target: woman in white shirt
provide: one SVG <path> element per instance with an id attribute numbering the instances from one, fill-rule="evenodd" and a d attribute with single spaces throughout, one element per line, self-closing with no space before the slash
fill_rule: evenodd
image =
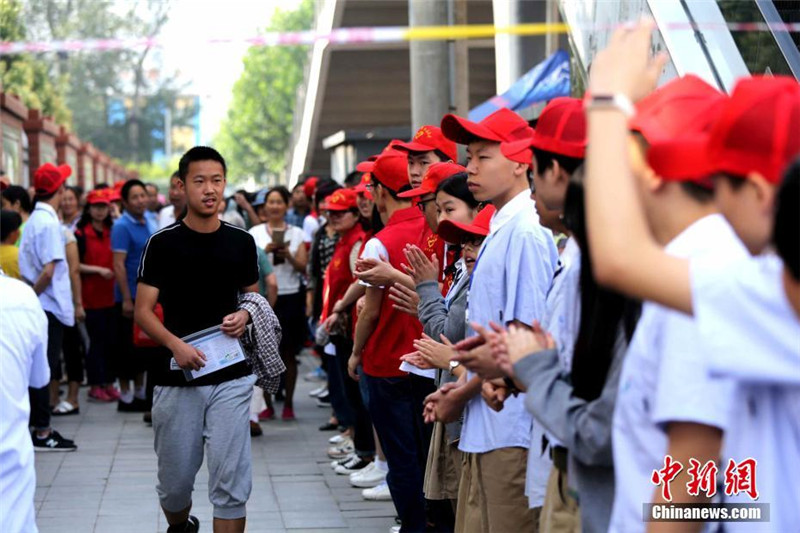
<path id="1" fill-rule="evenodd" d="M 305 290 L 303 284 L 303 277 L 308 259 L 308 253 L 304 243 L 303 230 L 285 223 L 285 216 L 289 205 L 290 193 L 284 186 L 278 186 L 265 191 L 260 191 L 252 205 L 261 219 L 266 221 L 248 230 L 258 246 L 271 256 L 278 284 L 278 298 L 274 309 L 282 328 L 282 338 L 280 348 L 281 356 L 286 366 L 285 385 L 286 392 L 282 420 L 294 420 L 293 398 L 297 375 L 297 364 L 296 357 L 308 335 L 305 308 Z"/>

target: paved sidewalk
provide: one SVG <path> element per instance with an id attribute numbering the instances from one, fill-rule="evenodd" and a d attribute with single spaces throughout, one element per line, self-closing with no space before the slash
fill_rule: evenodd
<path id="1" fill-rule="evenodd" d="M 155 492 L 156 468 L 152 429 L 143 423 L 141 414 L 118 413 L 115 405 L 89 403 L 84 388 L 81 392 L 81 415 L 53 418 L 54 427 L 65 436 L 75 440 L 80 449 L 72 453 L 36 453 L 37 490 L 35 498 L 38 525 L 41 532 L 100 533 L 140 533 L 163 532 L 167 529 Z M 255 533 L 316 531 L 331 532 L 388 532 L 394 521 L 395 512 L 391 502 L 366 502 L 361 498 L 360 490 L 350 487 L 347 477 L 335 475 L 325 452 L 331 432 L 321 432 L 316 428 L 327 419 L 330 410 L 318 408 L 307 393 L 319 384 L 303 381 L 301 376 L 295 400 L 295 409 L 298 420 L 294 422 L 271 421 L 263 422 L 264 435 L 253 439 L 253 489 L 249 503 L 247 531 Z M 197 475 L 193 513 L 201 520 L 201 531 L 211 532 L 212 511 L 207 495 L 207 472 L 205 464 Z M 310 359 L 304 357 L 300 376 L 310 370 Z"/>

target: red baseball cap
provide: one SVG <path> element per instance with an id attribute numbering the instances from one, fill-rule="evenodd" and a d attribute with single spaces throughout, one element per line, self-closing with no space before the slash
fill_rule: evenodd
<path id="1" fill-rule="evenodd" d="M 438 150 L 446 155 L 452 161 L 457 161 L 458 156 L 456 144 L 444 136 L 440 128 L 432 125 L 425 125 L 418 130 L 411 141 L 398 143 L 393 147 L 397 149 L 412 152 L 429 152 L 434 150 Z"/>
<path id="2" fill-rule="evenodd" d="M 629 121 L 629 130 L 640 133 L 651 144 L 672 139 L 686 134 L 706 129 L 709 125 L 708 116 L 715 113 L 712 108 L 722 105 L 728 97 L 695 75 L 688 75 L 670 81 L 637 103 L 635 116 Z"/>
<path id="3" fill-rule="evenodd" d="M 353 190 L 358 194 L 363 194 L 372 201 L 373 197 L 367 186 L 371 183 L 371 173 L 366 172 L 362 174 L 361 181 Z"/>
<path id="4" fill-rule="evenodd" d="M 329 196 L 328 196 L 321 208 L 330 211 L 345 211 L 357 208 L 357 192 L 353 189 L 338 189 Z"/>
<path id="5" fill-rule="evenodd" d="M 93 190 L 88 192 L 86 202 L 87 200 L 87 204 L 92 205 L 104 204 L 106 205 L 110 204 L 110 200 L 108 192 L 111 189 L 103 189 L 101 190 Z"/>
<path id="6" fill-rule="evenodd" d="M 34 174 L 34 188 L 37 195 L 49 195 L 55 193 L 66 181 L 71 174 L 71 167 L 65 164 L 57 166 L 50 163 L 45 163 L 38 168 Z"/>
<path id="7" fill-rule="evenodd" d="M 118 181 L 114 183 L 113 188 L 118 191 L 121 191 L 122 187 L 123 187 L 127 180 L 121 180 L 123 181 Z"/>
<path id="8" fill-rule="evenodd" d="M 745 176 L 751 172 L 758 172 L 773 184 L 779 184 L 782 180 L 784 170 L 800 152 L 800 84 L 793 78 L 785 76 L 745 78 L 737 83 L 730 98 L 723 106 L 718 119 L 711 128 L 706 151 L 709 165 L 714 173 L 726 173 L 738 176 Z"/>
<path id="9" fill-rule="evenodd" d="M 446 179 L 458 173 L 466 173 L 467 169 L 460 165 L 449 162 L 439 162 L 429 166 L 424 176 L 419 188 L 413 189 L 397 195 L 402 198 L 409 198 L 420 197 L 429 194 L 435 193 L 438 185 Z"/>
<path id="10" fill-rule="evenodd" d="M 371 173 L 374 167 L 374 163 L 381 154 L 370 155 L 365 161 L 360 162 L 356 166 L 356 170 L 360 172 L 367 173 Z M 382 151 L 381 153 L 383 153 L 394 148 L 396 146 L 403 143 L 402 141 L 396 139 L 392 139 L 388 144 Z"/>
<path id="11" fill-rule="evenodd" d="M 308 177 L 303 184 L 303 191 L 306 197 L 311 197 L 314 195 L 319 179 L 318 177 Z"/>
<path id="12" fill-rule="evenodd" d="M 452 114 L 444 115 L 441 124 L 441 128 L 445 137 L 459 144 L 468 144 L 477 138 L 497 142 L 506 142 L 528 138 L 532 135 L 532 129 L 524 119 L 514 112 L 506 108 L 502 108 L 476 123 Z"/>
<path id="13" fill-rule="evenodd" d="M 375 156 L 371 156 L 366 160 L 361 162 L 356 165 L 356 170 L 360 172 L 366 173 L 370 173 L 374 168 L 374 163 L 378 156 L 374 155 Z"/>
<path id="14" fill-rule="evenodd" d="M 691 181 L 708 188 L 713 188 L 713 182 L 708 177 L 713 173 L 707 158 L 706 147 L 708 140 L 707 134 L 695 132 L 687 134 L 679 138 L 655 143 L 650 145 L 646 156 L 648 164 L 658 176 L 665 180 L 676 181 Z"/>
<path id="15" fill-rule="evenodd" d="M 408 185 L 408 160 L 407 153 L 393 148 L 388 148 L 381 153 L 376 160 L 371 174 L 372 180 L 376 180 L 388 188 L 395 192 L 400 191 L 403 187 Z"/>
<path id="16" fill-rule="evenodd" d="M 490 230 L 490 221 L 496 210 L 493 205 L 487 205 L 478 213 L 470 224 L 466 224 L 445 220 L 440 223 L 438 227 L 437 234 L 446 241 L 452 244 L 460 243 L 463 235 L 467 234 L 485 236 L 489 234 Z"/>
<path id="17" fill-rule="evenodd" d="M 586 118 L 582 99 L 566 97 L 558 97 L 549 102 L 542 112 L 537 122 L 535 132 L 530 141 L 530 145 L 536 149 L 553 153 L 568 157 L 581 159 L 585 157 L 586 143 Z M 513 146 L 507 146 L 503 153 L 510 159 L 514 160 L 505 151 L 514 152 Z M 517 145 L 521 148 L 523 141 L 518 141 Z"/>

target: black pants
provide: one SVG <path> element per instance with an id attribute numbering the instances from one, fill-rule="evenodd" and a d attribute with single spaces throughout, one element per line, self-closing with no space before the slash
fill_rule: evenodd
<path id="1" fill-rule="evenodd" d="M 62 345 L 65 363 L 67 377 L 70 382 L 75 382 L 82 383 L 84 379 L 84 367 L 83 362 L 86 351 L 80 331 L 77 325 L 64 328 L 63 342 Z"/>
<path id="2" fill-rule="evenodd" d="M 336 348 L 337 354 L 335 358 L 340 366 L 340 370 L 346 399 L 353 413 L 354 441 L 354 447 L 357 454 L 363 458 L 375 455 L 375 445 L 372 427 L 372 420 L 363 402 L 358 382 L 354 381 L 349 375 L 347 369 L 348 360 L 352 352 L 353 346 L 353 340 L 340 336 L 332 336 L 331 340 Z"/>
<path id="3" fill-rule="evenodd" d="M 86 310 L 86 325 L 90 340 L 90 345 L 86 357 L 86 369 L 89 386 L 100 386 L 114 382 L 115 376 L 113 354 L 117 326 L 113 307 L 106 308 Z"/>
<path id="4" fill-rule="evenodd" d="M 405 377 L 383 378 L 364 375 L 369 391 L 369 409 L 389 467 L 387 481 L 394 504 L 402 523 L 401 532 L 421 532 L 426 530 L 426 506 L 423 494 L 423 482 L 432 428 L 424 423 L 422 415 L 422 406 L 425 396 L 436 389 L 433 380 L 412 375 Z"/>
<path id="5" fill-rule="evenodd" d="M 145 372 L 146 368 L 146 362 L 141 353 L 141 349 L 134 346 L 133 341 L 133 318 L 125 317 L 122 312 L 122 303 L 116 304 L 117 329 L 116 348 L 116 374 L 120 379 L 127 380 L 131 380 L 135 379 L 136 375 Z"/>
<path id="6" fill-rule="evenodd" d="M 51 374 L 51 380 L 60 380 L 62 375 L 61 368 L 61 352 L 63 340 L 64 325 L 51 312 L 45 312 L 48 323 L 48 337 L 47 356 Z M 29 424 L 37 430 L 44 430 L 50 428 L 50 418 L 51 414 L 49 384 L 41 388 L 29 388 L 29 399 L 31 408 Z"/>

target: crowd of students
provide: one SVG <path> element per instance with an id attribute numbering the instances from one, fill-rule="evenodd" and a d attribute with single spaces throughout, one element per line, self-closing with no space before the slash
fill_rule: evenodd
<path id="1" fill-rule="evenodd" d="M 45 165 L 35 174 L 36 207 L 14 186 L 3 191 L 2 269 L 31 283 L 47 315 L 51 386 L 30 390 L 34 447 L 76 448 L 50 428 L 49 416 L 77 412 L 77 386 L 83 381 L 82 330 L 75 323 L 85 323 L 90 346 L 85 358 L 91 399 L 119 402 L 119 410 L 148 410 L 153 401 L 142 375 L 149 370 L 158 376 L 154 411 L 160 499 L 172 531 L 196 531 L 199 523 L 191 513 L 191 486 L 204 452 L 180 454 L 207 435 L 227 435 L 208 450 L 213 517 L 241 530 L 250 489 L 249 449 L 236 422 L 249 414 L 251 436 L 263 433 L 259 422 L 275 417 L 272 392 L 283 400 L 282 420 L 293 420 L 298 352 L 311 338 L 327 382 L 312 394 L 328 399 L 333 413 L 321 430 L 341 430 L 330 441 L 331 467 L 369 498 L 393 501 L 402 531 L 701 531 L 703 522 L 647 522 L 642 507 L 649 503 L 769 503 L 769 523 L 725 523 L 725 531 L 792 531 L 800 521 L 800 491 L 784 470 L 800 464 L 800 84 L 781 76 L 741 79 L 729 96 L 689 74 L 655 88 L 666 58 L 650 56 L 650 23 L 619 30 L 594 61 L 586 98 L 554 98 L 533 123 L 504 108 L 477 122 L 450 114 L 361 163 L 343 184 L 309 177 L 290 191 L 280 186 L 224 200 L 225 159 L 209 148 L 195 148 L 185 156 L 169 190 L 173 209 L 156 212 L 156 192 L 134 179 L 120 188 L 122 215 L 112 216 L 115 189 L 79 191 L 62 187 L 68 170 Z M 244 335 L 246 321 L 269 325 L 283 373 L 280 386 L 248 380 L 246 367 L 235 366 L 187 386 L 164 369 L 147 369 L 148 356 L 132 341 L 134 307 L 137 323 L 185 369 L 201 368 L 204 356 L 175 337 L 221 321 L 228 335 Z M 224 270 L 225 286 L 212 288 L 207 312 L 187 281 Z M 191 398 L 216 414 L 187 429 L 175 429 Z M 271 306 L 259 320 L 234 295 L 258 291 Z M 70 386 L 65 401 L 57 397 L 63 351 Z M 178 273 L 177 258 L 195 257 L 198 272 Z M 156 318 L 154 304 L 164 304 L 165 319 Z"/>
<path id="2" fill-rule="evenodd" d="M 637 531 L 646 529 L 643 503 L 770 502 L 770 524 L 727 523 L 726 530 L 789 531 L 797 524 L 797 490 L 781 480 L 781 464 L 798 464 L 800 345 L 797 192 L 800 162 L 800 85 L 783 76 L 741 79 L 729 96 L 690 74 L 655 88 L 664 58 L 649 58 L 649 26 L 621 30 L 595 61 L 587 98 L 555 98 L 532 124 L 504 109 L 477 123 L 449 114 L 437 125 L 423 126 L 409 142 L 393 141 L 381 153 L 358 165 L 362 180 L 318 204 L 321 225 L 314 247 L 333 252 L 322 253 L 323 306 L 309 313 L 315 322 L 318 351 L 323 352 L 334 416 L 322 429 L 343 429 L 331 442 L 332 467 L 372 499 L 392 499 L 404 531 Z M 654 522 L 651 530 L 700 530 L 703 523 Z M 456 144 L 467 148 L 461 167 Z M 682 466 L 666 478 L 671 463 Z M 690 489 L 702 482 L 707 492 Z"/>

